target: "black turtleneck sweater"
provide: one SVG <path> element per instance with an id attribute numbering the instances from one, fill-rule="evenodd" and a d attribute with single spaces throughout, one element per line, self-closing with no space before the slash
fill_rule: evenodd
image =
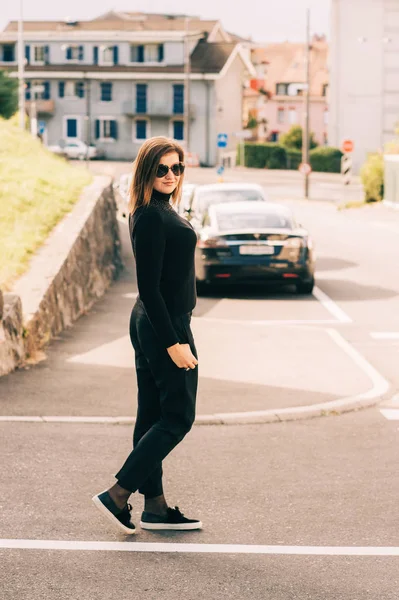
<path id="1" fill-rule="evenodd" d="M 177 316 L 192 311 L 196 303 L 194 256 L 197 237 L 191 225 L 186 220 L 179 216 L 169 203 L 170 195 L 154 191 L 149 206 L 140 206 L 128 220 L 133 251 L 135 257 L 139 297 L 144 306 L 147 315 L 163 346 L 167 348 L 180 341 L 172 323 L 171 316 Z"/>

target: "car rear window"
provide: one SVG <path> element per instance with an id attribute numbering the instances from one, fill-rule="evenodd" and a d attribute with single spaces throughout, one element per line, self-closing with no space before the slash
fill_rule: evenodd
<path id="1" fill-rule="evenodd" d="M 270 213 L 271 214 L 247 213 L 236 213 L 232 214 L 224 213 L 217 213 L 217 221 L 219 230 L 224 231 L 238 229 L 255 229 L 270 228 L 293 229 L 293 220 L 289 215 Z"/>
<path id="2" fill-rule="evenodd" d="M 255 190 L 247 190 L 244 189 L 240 190 L 227 190 L 198 192 L 198 208 L 200 212 L 204 212 L 211 204 L 226 202 L 253 201 L 263 201 L 264 199 L 260 193 Z"/>

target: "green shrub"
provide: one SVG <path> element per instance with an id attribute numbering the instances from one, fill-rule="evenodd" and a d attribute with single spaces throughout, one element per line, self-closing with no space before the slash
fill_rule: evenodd
<path id="1" fill-rule="evenodd" d="M 301 165 L 302 159 L 302 152 L 299 150 L 291 149 L 287 149 L 286 152 L 286 168 L 290 170 L 298 170 L 300 163 Z"/>
<path id="2" fill-rule="evenodd" d="M 366 202 L 371 202 L 382 201 L 384 194 L 384 164 L 383 155 L 376 153 L 368 156 L 367 160 L 361 169 L 360 175 L 364 188 Z"/>
<path id="3" fill-rule="evenodd" d="M 286 160 L 286 150 L 276 143 L 245 143 L 245 166 L 252 168 L 264 168 L 277 169 L 285 168 Z"/>
<path id="4" fill-rule="evenodd" d="M 301 126 L 297 125 L 293 125 L 288 132 L 280 136 L 279 143 L 286 148 L 297 150 L 302 150 L 302 141 L 303 131 Z M 310 149 L 316 148 L 318 144 L 317 143 L 314 138 L 314 135 L 311 131 L 309 142 Z"/>
<path id="5" fill-rule="evenodd" d="M 318 172 L 341 173 L 341 159 L 343 154 L 338 148 L 330 147 L 319 147 L 310 151 L 310 162 L 313 172 Z"/>

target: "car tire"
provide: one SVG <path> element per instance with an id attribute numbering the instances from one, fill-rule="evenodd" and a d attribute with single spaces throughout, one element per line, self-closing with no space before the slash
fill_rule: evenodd
<path id="1" fill-rule="evenodd" d="M 303 294 L 308 295 L 312 294 L 314 288 L 315 282 L 315 280 L 313 276 L 310 278 L 312 279 L 300 280 L 296 283 L 296 290 L 298 294 Z"/>

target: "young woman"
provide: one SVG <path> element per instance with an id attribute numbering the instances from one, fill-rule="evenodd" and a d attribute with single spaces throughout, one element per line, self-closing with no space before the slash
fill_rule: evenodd
<path id="1" fill-rule="evenodd" d="M 134 171 L 130 193 L 129 227 L 136 267 L 139 296 L 133 308 L 130 321 L 130 336 L 134 348 L 138 390 L 138 408 L 133 440 L 133 450 L 116 476 L 117 483 L 105 491 L 93 497 L 94 502 L 101 512 L 126 533 L 135 533 L 135 527 L 131 520 L 129 498 L 137 489 L 144 497 L 144 509 L 140 522 L 141 528 L 156 530 L 189 530 L 202 528 L 200 520 L 188 519 L 177 508 L 170 508 L 164 496 L 162 481 L 162 461 L 190 430 L 194 421 L 198 377 L 197 354 L 190 326 L 191 314 L 196 302 L 194 255 L 197 237 L 191 225 L 175 211 L 170 202 L 176 203 L 180 200 L 184 169 L 184 153 L 182 147 L 169 138 L 153 137 L 143 144 L 134 163 Z"/>

